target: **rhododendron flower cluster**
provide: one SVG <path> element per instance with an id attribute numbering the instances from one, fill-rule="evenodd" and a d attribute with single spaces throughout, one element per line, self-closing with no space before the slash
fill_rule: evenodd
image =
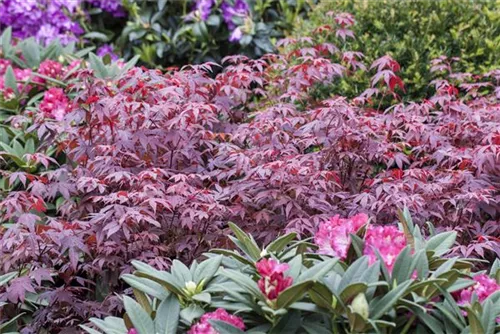
<path id="1" fill-rule="evenodd" d="M 41 63 L 37 72 L 43 75 L 54 79 L 60 77 L 63 73 L 63 68 L 62 64 L 56 61 L 50 60 L 46 60 Z M 40 83 L 45 83 L 46 81 L 45 79 L 37 76 L 33 80 Z"/>
<path id="2" fill-rule="evenodd" d="M 52 118 L 59 121 L 63 119 L 66 114 L 70 111 L 70 104 L 68 99 L 64 92 L 61 88 L 51 88 L 44 93 L 44 97 L 42 101 L 39 106 L 40 110 L 48 117 Z"/>
<path id="3" fill-rule="evenodd" d="M 365 214 L 358 214 L 349 218 L 342 218 L 338 215 L 334 216 L 328 221 L 320 224 L 318 232 L 315 235 L 315 242 L 319 247 L 318 253 L 329 255 L 345 259 L 351 242 L 350 234 L 354 234 L 364 225 L 368 222 L 368 216 Z"/>
<path id="4" fill-rule="evenodd" d="M 289 264 L 282 264 L 278 261 L 273 259 L 263 259 L 256 263 L 257 272 L 263 277 L 258 281 L 258 285 L 262 293 L 266 296 L 268 300 L 275 300 L 279 295 L 283 291 L 292 285 L 293 281 L 292 277 L 285 277 L 284 272 L 289 269 Z"/>
<path id="5" fill-rule="evenodd" d="M 481 303 L 488 297 L 495 292 L 500 290 L 500 286 L 495 279 L 491 278 L 485 274 L 479 274 L 473 277 L 473 279 L 477 283 L 469 287 L 461 290 L 453 294 L 459 305 L 466 306 L 471 304 L 472 297 L 474 293 L 476 294 L 479 302 Z"/>
<path id="6" fill-rule="evenodd" d="M 373 226 L 373 225 L 368 228 L 365 238 L 365 242 L 364 255 L 368 256 L 370 265 L 378 260 L 376 253 L 378 251 L 389 271 L 392 272 L 396 259 L 399 254 L 406 246 L 406 239 L 403 232 L 394 226 Z"/>
<path id="7" fill-rule="evenodd" d="M 210 325 L 209 320 L 217 320 L 225 322 L 239 329 L 244 330 L 245 326 L 243 321 L 240 317 L 230 314 L 225 310 L 219 307 L 216 311 L 204 314 L 198 323 L 192 326 L 188 332 L 188 334 L 218 334 L 218 332 Z"/>

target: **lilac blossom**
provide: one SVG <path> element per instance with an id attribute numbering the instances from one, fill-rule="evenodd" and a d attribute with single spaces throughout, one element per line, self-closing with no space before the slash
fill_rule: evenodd
<path id="1" fill-rule="evenodd" d="M 126 13 L 124 9 L 121 4 L 121 0 L 88 0 L 88 3 L 93 6 L 99 8 L 103 11 L 112 14 L 113 17 L 125 17 Z"/>
<path id="2" fill-rule="evenodd" d="M 119 56 L 116 54 L 114 52 L 113 46 L 112 46 L 108 44 L 105 44 L 100 47 L 97 50 L 96 54 L 100 57 L 104 57 L 107 55 L 109 55 L 112 61 L 115 61 L 119 59 Z"/>
<path id="3" fill-rule="evenodd" d="M 236 27 L 236 25 L 233 21 L 234 17 L 246 18 L 249 14 L 249 7 L 245 0 L 235 0 L 233 7 L 228 1 L 224 1 L 221 6 L 223 17 L 229 29 L 229 30 L 233 31 Z"/>
<path id="4" fill-rule="evenodd" d="M 12 27 L 13 36 L 22 39 L 30 37 L 34 37 L 38 43 L 46 45 L 56 39 L 60 40 L 62 44 L 67 44 L 72 41 L 76 41 L 78 36 L 84 32 L 76 21 L 73 20 L 73 16 L 77 13 L 81 0 L 4 0 L 0 2 L 0 30 L 4 29 L 8 26 Z"/>
<path id="5" fill-rule="evenodd" d="M 192 20 L 199 17 L 202 21 L 206 21 L 211 13 L 212 9 L 215 4 L 215 0 L 197 0 L 192 11 L 186 18 L 186 20 Z"/>

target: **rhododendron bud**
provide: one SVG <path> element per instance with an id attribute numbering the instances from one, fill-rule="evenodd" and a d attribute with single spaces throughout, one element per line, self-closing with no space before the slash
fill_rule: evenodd
<path id="1" fill-rule="evenodd" d="M 45 92 L 44 97 L 42 101 L 39 106 L 40 110 L 47 116 L 55 119 L 59 121 L 63 119 L 65 115 L 69 112 L 70 108 L 69 100 L 64 93 L 63 89 L 57 88 L 51 88 Z"/>
<path id="2" fill-rule="evenodd" d="M 495 292 L 500 290 L 500 286 L 495 279 L 491 278 L 485 274 L 480 274 L 473 277 L 473 279 L 476 283 L 469 287 L 461 290 L 454 293 L 453 294 L 459 305 L 463 306 L 470 305 L 471 303 L 473 293 L 477 294 L 478 301 L 481 303 L 488 297 Z"/>
<path id="3" fill-rule="evenodd" d="M 185 283 L 185 288 L 183 289 L 184 291 L 187 295 L 192 296 L 196 294 L 197 292 L 197 285 L 195 282 L 191 281 Z"/>
<path id="4" fill-rule="evenodd" d="M 245 326 L 242 318 L 234 315 L 229 314 L 226 310 L 220 308 L 213 312 L 207 313 L 203 315 L 198 323 L 192 326 L 188 332 L 188 334 L 218 334 L 218 332 L 210 325 L 209 320 L 217 320 L 225 322 L 239 329 L 244 330 Z"/>
<path id="5" fill-rule="evenodd" d="M 274 300 L 278 297 L 280 293 L 292 285 L 293 281 L 292 277 L 285 277 L 284 272 L 289 268 L 288 264 L 280 264 L 279 261 L 272 259 L 263 259 L 256 263 L 257 272 L 263 277 L 258 281 L 258 285 L 261 291 L 270 301 Z"/>
<path id="6" fill-rule="evenodd" d="M 399 254 L 407 245 L 404 233 L 394 226 L 370 226 L 366 234 L 365 241 L 364 255 L 369 256 L 369 263 L 371 264 L 377 261 L 376 251 L 378 251 L 389 271 L 392 272 L 396 259 Z"/>
<path id="7" fill-rule="evenodd" d="M 357 313 L 362 317 L 365 319 L 368 319 L 369 313 L 369 306 L 364 293 L 359 293 L 353 300 L 351 304 L 352 311 Z"/>
<path id="8" fill-rule="evenodd" d="M 128 330 L 127 334 L 138 334 L 138 331 L 134 328 L 132 328 Z"/>
<path id="9" fill-rule="evenodd" d="M 337 215 L 333 217 L 328 221 L 320 224 L 319 229 L 315 236 L 315 242 L 319 247 L 318 253 L 329 255 L 345 259 L 347 255 L 351 242 L 350 234 L 354 234 L 364 225 L 368 222 L 368 216 L 365 214 L 358 214 L 347 219 L 341 218 Z"/>

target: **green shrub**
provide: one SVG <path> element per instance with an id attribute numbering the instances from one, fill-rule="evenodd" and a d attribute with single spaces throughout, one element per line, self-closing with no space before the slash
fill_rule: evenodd
<path id="1" fill-rule="evenodd" d="M 464 1 L 444 0 L 440 1 L 424 0 L 390 1 L 344 0 L 324 0 L 317 5 L 308 20 L 304 20 L 297 27 L 296 36 L 317 36 L 317 28 L 326 25 L 334 25 L 333 19 L 329 12 L 347 12 L 354 15 L 356 22 L 353 28 L 355 39 L 348 39 L 348 49 L 362 52 L 365 56 L 365 65 L 380 57 L 389 54 L 401 64 L 401 77 L 406 85 L 407 92 L 406 97 L 415 99 L 428 96 L 431 89 L 428 85 L 434 77 L 430 71 L 431 60 L 442 55 L 449 57 L 461 57 L 456 70 L 471 73 L 483 73 L 500 66 L 500 12 L 498 8 L 499 1 Z M 357 81 L 353 81 L 336 88 L 339 94 L 356 95 L 368 87 L 369 75 Z M 337 42 L 336 34 L 330 34 L 326 41 Z"/>
<path id="2" fill-rule="evenodd" d="M 188 267 L 178 261 L 174 261 L 169 272 L 157 270 L 144 263 L 134 261 L 135 273 L 121 276 L 133 289 L 135 299 L 123 296 L 126 315 L 122 318 L 91 319 L 94 325 L 105 333 L 121 334 L 184 333 L 196 334 L 207 333 L 233 334 L 252 333 L 305 333 L 310 334 L 351 333 L 492 333 L 499 330 L 496 319 L 500 313 L 500 293 L 497 281 L 498 261 L 494 264 L 489 276 L 484 273 L 470 273 L 471 261 L 461 258 L 443 258 L 455 240 L 456 232 L 446 232 L 423 238 L 419 227 L 414 226 L 406 210 L 401 213 L 401 228 L 374 226 L 368 220 L 360 221 L 365 225 L 350 235 L 347 256 L 339 258 L 320 255 L 314 251 L 317 246 L 305 240 L 297 241 L 293 233 L 282 236 L 262 249 L 255 242 L 253 238 L 234 225 L 229 225 L 235 236 L 229 236 L 238 250 L 218 249 L 207 255 L 208 259 Z M 369 235 L 377 231 L 387 232 L 386 237 L 373 241 Z M 87 326 L 82 327 L 92 334 L 102 333 Z M 403 243 L 398 251 L 394 253 L 393 244 Z M 354 223 L 344 219 L 341 224 Z M 359 215 L 350 219 L 365 219 Z"/>
<path id="3" fill-rule="evenodd" d="M 127 25 L 123 29 L 117 44 L 127 58 L 139 54 L 141 61 L 149 66 L 166 66 L 215 61 L 220 62 L 223 57 L 232 54 L 243 54 L 250 57 L 257 57 L 274 51 L 273 42 L 282 37 L 293 29 L 293 24 L 315 0 L 197 0 L 175 1 L 162 0 L 154 1 L 130 1 L 124 1 L 125 8 L 129 12 Z"/>

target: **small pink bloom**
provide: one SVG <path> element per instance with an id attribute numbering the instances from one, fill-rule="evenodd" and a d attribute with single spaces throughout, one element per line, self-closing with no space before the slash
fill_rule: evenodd
<path id="1" fill-rule="evenodd" d="M 138 334 L 138 331 L 134 328 L 132 328 L 128 330 L 127 334 Z"/>
<path id="2" fill-rule="evenodd" d="M 188 334 L 218 334 L 218 332 L 212 328 L 208 320 L 218 320 L 223 321 L 229 324 L 242 330 L 244 330 L 245 326 L 243 321 L 240 317 L 230 314 L 225 310 L 220 308 L 213 312 L 207 313 L 203 315 L 198 323 L 192 326 L 188 332 Z"/>
<path id="3" fill-rule="evenodd" d="M 53 79 L 57 78 L 62 74 L 63 70 L 62 64 L 56 61 L 50 60 L 46 60 L 41 63 L 37 72 L 48 77 L 55 78 Z M 40 77 L 36 77 L 35 76 L 34 81 L 41 83 L 45 83 L 46 80 Z"/>
<path id="4" fill-rule="evenodd" d="M 463 306 L 470 305 L 473 293 L 476 293 L 479 302 L 481 303 L 488 297 L 492 294 L 500 289 L 500 285 L 497 284 L 495 279 L 491 278 L 485 274 L 480 274 L 473 277 L 473 279 L 477 283 L 469 287 L 461 290 L 454 293 L 453 294 L 459 305 Z"/>
<path id="5" fill-rule="evenodd" d="M 4 75 L 9 65 L 10 66 L 11 66 L 11 62 L 9 60 L 5 59 L 0 59 L 0 75 Z"/>
<path id="6" fill-rule="evenodd" d="M 385 264 L 391 273 L 396 259 L 399 254 L 407 245 L 404 233 L 394 226 L 370 226 L 366 232 L 364 254 L 369 257 L 369 263 L 372 264 L 378 260 L 375 249 L 379 252 Z"/>
<path id="7" fill-rule="evenodd" d="M 276 259 L 265 259 L 260 260 L 256 265 L 257 270 L 262 277 L 258 282 L 259 288 L 264 295 L 270 300 L 275 300 L 279 295 L 283 291 L 292 285 L 293 281 L 292 277 L 285 277 L 284 272 L 289 268 L 288 264 L 280 264 Z"/>
<path id="8" fill-rule="evenodd" d="M 63 90 L 59 88 L 51 88 L 44 93 L 44 97 L 42 101 L 39 106 L 40 110 L 47 116 L 55 119 L 59 121 L 63 119 L 66 114 L 70 111 L 70 106 L 69 101 L 65 94 Z"/>
<path id="9" fill-rule="evenodd" d="M 31 86 L 27 85 L 28 86 L 24 87 L 26 82 L 28 81 L 32 74 L 32 71 L 29 69 L 14 69 L 14 72 L 16 80 L 22 82 L 18 82 L 17 87 L 18 90 L 21 91 L 24 89 L 25 93 L 31 90 Z"/>
<path id="10" fill-rule="evenodd" d="M 361 227 L 367 223 L 368 219 L 367 215 L 361 213 L 349 218 L 341 218 L 337 215 L 333 217 L 328 221 L 320 224 L 319 229 L 315 236 L 315 242 L 319 247 L 318 253 L 334 256 L 343 259 L 347 258 L 347 253 L 351 243 L 351 239 L 349 234 L 355 234 Z"/>

